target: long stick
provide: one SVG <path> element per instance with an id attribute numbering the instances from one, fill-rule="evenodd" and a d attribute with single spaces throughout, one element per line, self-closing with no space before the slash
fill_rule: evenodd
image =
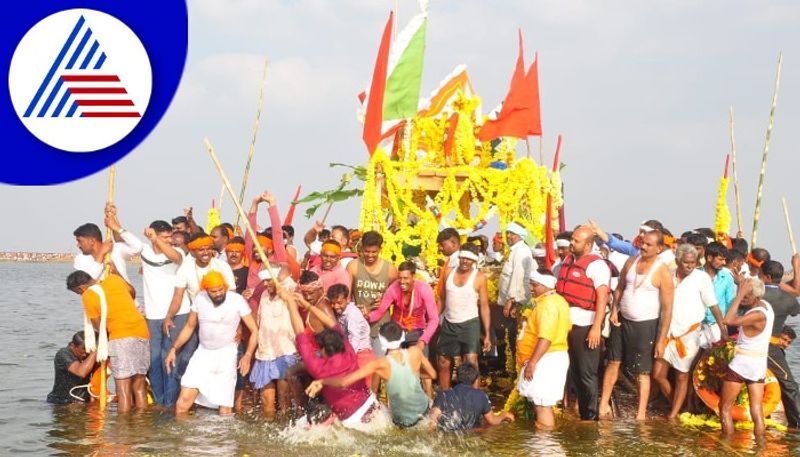
<path id="1" fill-rule="evenodd" d="M 263 104 L 263 97 L 268 65 L 268 61 L 265 57 L 263 66 L 262 77 L 259 92 L 256 115 L 252 131 L 251 141 L 248 151 L 248 157 L 245 168 L 238 202 L 240 207 L 244 200 L 245 192 L 249 175 L 249 172 L 254 154 L 256 140 L 260 124 L 260 120 Z M 244 216 L 237 215 L 236 221 L 234 225 L 238 226 L 240 218 L 248 219 Z M 233 195 L 231 198 L 235 198 Z"/>
<path id="2" fill-rule="evenodd" d="M 751 248 L 757 247 L 757 232 L 760 214 L 760 209 L 762 198 L 764 179 L 772 130 L 774 123 L 774 118 L 779 90 L 781 70 L 783 61 L 782 50 L 779 54 L 773 95 L 769 119 L 766 135 L 757 190 L 751 241 Z"/>
<path id="3" fill-rule="evenodd" d="M 220 214 L 221 215 L 223 204 L 224 199 L 225 189 L 224 185 L 222 185 L 220 191 L 217 208 Z"/>
<path id="4" fill-rule="evenodd" d="M 100 410 L 105 410 L 107 403 L 107 360 L 102 360 L 100 368 L 100 379 L 99 406 Z M 114 202 L 115 184 L 116 166 L 112 165 L 109 169 L 107 199 L 107 205 Z M 103 278 L 107 278 L 110 273 L 111 267 L 111 256 L 110 252 L 105 256 L 104 263 L 105 263 L 104 267 Z M 113 234 L 110 228 L 106 228 L 106 239 L 112 239 Z"/>
<path id="5" fill-rule="evenodd" d="M 735 198 L 735 207 L 737 226 L 737 237 L 740 238 L 744 236 L 743 227 L 740 194 L 739 184 L 737 172 L 736 161 L 735 130 L 734 109 L 731 105 L 729 115 L 730 133 L 731 149 L 732 169 Z"/>
<path id="6" fill-rule="evenodd" d="M 268 272 L 277 289 L 279 286 L 276 276 L 274 276 L 267 257 L 257 240 L 257 236 L 244 210 L 235 195 L 228 179 L 217 157 L 209 140 L 204 137 L 204 144 L 216 168 L 229 195 L 236 207 L 239 216 L 243 221 L 248 234 L 254 242 L 254 246 L 265 268 Z"/>
<path id="7" fill-rule="evenodd" d="M 324 226 L 325 223 L 334 203 L 333 201 L 331 202 L 330 202 L 326 209 L 326 210 L 321 221 L 321 224 Z"/>
<path id="8" fill-rule="evenodd" d="M 793 255 L 797 254 L 797 250 L 792 228 L 788 211 L 788 209 L 785 197 L 782 197 L 782 203 L 785 220 L 786 227 L 788 232 L 789 240 L 792 252 Z"/>

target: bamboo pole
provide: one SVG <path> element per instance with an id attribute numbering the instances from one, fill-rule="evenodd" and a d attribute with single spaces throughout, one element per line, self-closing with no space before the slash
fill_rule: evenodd
<path id="1" fill-rule="evenodd" d="M 216 167 L 224 186 L 235 205 L 239 216 L 243 221 L 247 232 L 253 241 L 254 246 L 265 268 L 268 272 L 276 288 L 280 287 L 277 280 L 273 273 L 269 263 L 268 258 L 257 240 L 257 236 L 255 231 L 251 225 L 244 210 L 238 200 L 237 200 L 230 183 L 217 157 L 209 140 L 204 138 L 204 144 L 213 162 Z"/>
<path id="2" fill-rule="evenodd" d="M 525 138 L 526 152 L 526 156 L 529 160 L 531 157 L 531 150 L 528 137 Z"/>
<path id="3" fill-rule="evenodd" d="M 219 195 L 217 208 L 221 216 L 221 214 L 223 205 L 225 190 L 224 184 L 223 186 L 222 184 Z"/>
<path id="4" fill-rule="evenodd" d="M 539 150 L 540 166 L 545 166 L 544 157 L 544 147 L 543 136 L 541 133 L 539 137 L 540 138 L 539 145 Z"/>
<path id="5" fill-rule="evenodd" d="M 331 210 L 334 203 L 333 201 L 331 202 L 330 202 L 326 209 L 326 210 L 321 221 L 321 224 L 324 226 L 328 216 Z"/>
<path id="6" fill-rule="evenodd" d="M 797 254 L 797 249 L 792 229 L 786 201 L 786 197 L 782 197 L 782 205 L 784 214 L 785 222 L 788 233 L 791 250 L 793 255 Z"/>
<path id="7" fill-rule="evenodd" d="M 99 404 L 100 410 L 105 410 L 107 403 L 107 360 L 102 360 L 100 366 L 100 381 Z M 116 166 L 112 165 L 109 169 L 106 204 L 114 203 L 115 184 Z M 111 254 L 110 252 L 106 254 L 104 261 L 104 269 L 102 278 L 106 278 L 110 274 L 111 268 Z M 111 229 L 107 227 L 106 230 L 106 239 L 112 239 L 113 235 Z"/>
<path id="8" fill-rule="evenodd" d="M 766 135 L 756 196 L 756 202 L 755 206 L 751 240 L 751 248 L 757 247 L 757 233 L 760 214 L 760 210 L 763 192 L 763 187 L 769 148 L 772 130 L 774 123 L 774 118 L 779 90 L 780 82 L 780 78 L 783 60 L 782 50 L 778 58 L 776 77 L 774 83 L 774 88 L 770 113 Z"/>
<path id="9" fill-rule="evenodd" d="M 729 113 L 730 135 L 731 147 L 732 169 L 735 200 L 735 207 L 737 226 L 737 238 L 741 238 L 744 236 L 739 184 L 737 172 L 736 161 L 735 130 L 734 109 L 731 105 Z"/>
<path id="10" fill-rule="evenodd" d="M 242 183 L 238 200 L 239 206 L 241 206 L 244 199 L 250 169 L 254 153 L 257 136 L 260 125 L 260 121 L 263 105 L 263 97 L 268 65 L 268 61 L 265 57 L 264 62 L 260 87 L 255 120 L 253 126 L 250 145 L 248 151 L 248 157 L 244 171 Z M 237 214 L 236 220 L 234 225 L 238 226 L 240 218 L 240 215 Z M 231 198 L 235 198 L 232 194 Z"/>

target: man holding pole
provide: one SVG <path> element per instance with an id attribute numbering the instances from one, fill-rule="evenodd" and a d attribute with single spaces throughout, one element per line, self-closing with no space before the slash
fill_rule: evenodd
<path id="1" fill-rule="evenodd" d="M 73 264 L 73 269 L 85 271 L 94 279 L 99 279 L 103 272 L 105 255 L 110 253 L 111 262 L 118 273 L 126 281 L 130 283 L 127 273 L 126 262 L 131 258 L 142 251 L 143 244 L 137 237 L 123 228 L 118 220 L 116 206 L 112 203 L 107 203 L 105 209 L 105 225 L 113 233 L 114 239 L 103 242 L 101 231 L 95 224 L 89 223 L 81 225 L 73 233 L 76 239 L 77 245 L 81 253 L 75 256 Z"/>

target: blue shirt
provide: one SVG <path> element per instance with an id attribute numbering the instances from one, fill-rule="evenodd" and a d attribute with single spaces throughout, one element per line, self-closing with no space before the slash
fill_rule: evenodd
<path id="1" fill-rule="evenodd" d="M 635 256 L 639 255 L 639 249 L 635 247 L 632 243 L 622 240 L 620 240 L 614 236 L 608 234 L 608 241 L 605 242 L 609 249 L 630 256 Z"/>
<path id="2" fill-rule="evenodd" d="M 451 389 L 440 392 L 433 402 L 433 407 L 440 409 L 441 413 L 438 422 L 439 427 L 445 430 L 452 431 L 468 430 L 482 426 L 483 416 L 491 411 L 491 404 L 486 393 L 469 385 L 458 384 Z"/>
<path id="3" fill-rule="evenodd" d="M 720 312 L 724 318 L 730 305 L 735 297 L 737 292 L 737 288 L 732 275 L 727 269 L 723 268 L 717 272 L 712 281 Z M 709 308 L 705 313 L 705 322 L 709 324 L 717 324 Z"/>

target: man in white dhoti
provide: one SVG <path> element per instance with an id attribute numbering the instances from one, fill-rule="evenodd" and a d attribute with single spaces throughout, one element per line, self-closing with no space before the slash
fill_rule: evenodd
<path id="1" fill-rule="evenodd" d="M 192 357 L 181 380 L 181 389 L 176 405 L 176 414 L 187 413 L 194 403 L 211 408 L 218 408 L 221 415 L 232 413 L 237 375 L 237 353 L 236 330 L 242 321 L 250 331 L 250 336 L 245 354 L 238 363 L 238 368 L 243 376 L 249 372 L 253 355 L 257 346 L 258 338 L 258 331 L 249 306 L 242 296 L 229 290 L 224 277 L 221 273 L 212 270 L 203 277 L 201 284 L 202 291 L 195 297 L 188 320 L 165 359 L 167 370 L 171 371 L 175 365 L 176 354 L 191 337 L 199 322 L 199 345 Z"/>

